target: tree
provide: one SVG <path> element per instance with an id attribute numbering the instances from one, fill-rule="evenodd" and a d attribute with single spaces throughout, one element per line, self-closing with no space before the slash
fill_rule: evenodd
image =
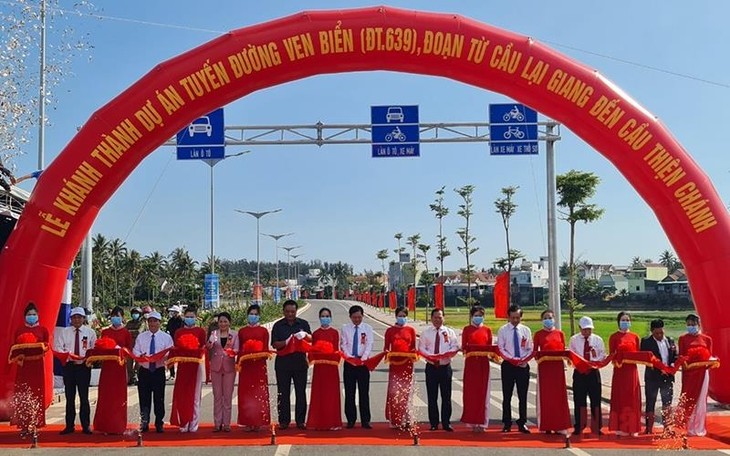
<path id="1" fill-rule="evenodd" d="M 82 1 L 60 8 L 58 0 L 44 0 L 45 8 L 39 8 L 37 0 L 16 0 L 12 2 L 4 2 L 0 15 L 1 30 L 0 39 L 0 130 L 0 150 L 3 154 L 2 159 L 18 155 L 31 136 L 31 128 L 38 126 L 38 112 L 41 101 L 48 107 L 55 103 L 54 90 L 71 72 L 72 62 L 91 49 L 86 36 L 79 37 L 77 32 L 66 21 L 72 17 L 94 9 L 90 2 Z M 40 32 L 41 28 L 41 10 L 46 18 L 48 31 L 57 32 L 48 37 L 45 49 L 47 63 L 42 75 L 45 82 L 45 91 L 41 95 L 41 74 L 38 65 L 41 48 Z"/>
<path id="2" fill-rule="evenodd" d="M 556 187 L 559 198 L 557 205 L 563 209 L 561 213 L 570 226 L 569 274 L 568 281 L 569 286 L 568 303 L 571 331 L 571 335 L 575 333 L 575 325 L 574 316 L 580 305 L 575 299 L 575 234 L 575 227 L 578 222 L 588 223 L 599 219 L 605 211 L 594 204 L 588 204 L 588 200 L 595 195 L 596 189 L 601 179 L 593 173 L 572 170 L 557 177 Z"/>
<path id="3" fill-rule="evenodd" d="M 385 278 L 385 262 L 388 258 L 388 249 L 384 249 L 382 250 L 378 250 L 378 252 L 376 255 L 380 261 L 381 264 L 383 268 L 383 278 Z"/>
<path id="4" fill-rule="evenodd" d="M 402 247 L 401 246 L 401 241 L 403 237 L 403 233 L 399 232 L 394 235 L 394 238 L 398 241 L 398 246 L 397 250 L 393 250 L 397 257 L 396 260 L 400 263 L 400 254 L 406 249 Z"/>
<path id="5" fill-rule="evenodd" d="M 416 286 L 417 284 L 417 259 L 416 250 L 420 240 L 420 234 L 415 234 L 407 238 L 407 242 L 412 248 L 413 252 L 413 256 L 411 261 L 413 268 L 414 279 L 413 280 L 413 285 Z"/>
<path id="6" fill-rule="evenodd" d="M 661 254 L 659 259 L 659 263 L 667 267 L 669 273 L 672 273 L 681 267 L 681 265 L 674 254 L 674 253 L 669 250 L 664 250 Z"/>
<path id="7" fill-rule="evenodd" d="M 634 268 L 642 268 L 645 266 L 644 265 L 640 257 L 638 256 L 636 256 L 632 258 L 630 267 L 633 269 Z"/>
<path id="8" fill-rule="evenodd" d="M 472 209 L 472 194 L 475 188 L 473 185 L 467 185 L 453 190 L 462 197 L 464 203 L 459 205 L 458 215 L 464 218 L 465 226 L 456 231 L 464 246 L 459 246 L 458 250 L 464 254 L 466 261 L 466 267 L 461 271 L 466 275 L 468 287 L 467 289 L 468 295 L 468 301 L 471 302 L 471 286 L 473 274 L 473 269 L 470 260 L 471 255 L 475 253 L 479 249 L 472 246 L 476 238 L 470 234 L 470 219 L 473 214 Z"/>
<path id="9" fill-rule="evenodd" d="M 445 188 L 443 185 L 436 193 L 437 196 L 434 203 L 430 204 L 430 209 L 434 212 L 435 216 L 439 221 L 439 233 L 437 237 L 437 247 L 438 251 L 437 258 L 440 263 L 440 276 L 443 277 L 444 271 L 443 263 L 445 258 L 451 255 L 451 252 L 447 249 L 446 238 L 443 234 L 442 223 L 445 216 L 449 214 L 449 210 L 443 203 Z"/>
<path id="10" fill-rule="evenodd" d="M 506 246 L 506 251 L 507 255 L 504 264 L 504 269 L 507 271 L 508 277 L 511 277 L 511 272 L 513 264 L 517 258 L 512 256 L 512 250 L 510 246 L 509 227 L 511 218 L 515 213 L 518 206 L 513 200 L 515 194 L 519 186 L 509 186 L 501 189 L 502 197 L 495 200 L 494 203 L 497 213 L 499 213 L 502 219 L 505 232 Z M 511 303 L 511 287 L 507 287 L 508 298 L 507 302 Z"/>

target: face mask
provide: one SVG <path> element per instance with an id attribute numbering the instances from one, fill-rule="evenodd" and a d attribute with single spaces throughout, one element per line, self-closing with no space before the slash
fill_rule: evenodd
<path id="1" fill-rule="evenodd" d="M 139 320 L 140 316 L 141 315 L 137 313 L 133 313 L 131 314 L 134 321 L 135 320 Z"/>
<path id="2" fill-rule="evenodd" d="M 193 326 L 195 323 L 195 317 L 185 317 L 184 320 L 185 325 L 188 326 Z"/>
<path id="3" fill-rule="evenodd" d="M 472 323 L 476 325 L 480 325 L 483 323 L 484 319 L 484 317 L 482 316 L 473 316 L 472 319 Z"/>
<path id="4" fill-rule="evenodd" d="M 620 321 L 619 324 L 619 328 L 622 330 L 627 330 L 629 329 L 631 325 L 630 321 Z"/>
<path id="5" fill-rule="evenodd" d="M 249 314 L 247 318 L 249 324 L 256 324 L 259 322 L 260 318 L 260 316 L 256 314 Z"/>
<path id="6" fill-rule="evenodd" d="M 113 326 L 117 326 L 117 327 L 122 325 L 122 317 L 118 316 L 114 316 L 110 319 Z"/>
<path id="7" fill-rule="evenodd" d="M 695 335 L 699 333 L 699 327 L 697 326 L 687 326 L 687 332 L 691 335 Z"/>
<path id="8" fill-rule="evenodd" d="M 402 326 L 406 324 L 407 320 L 407 317 L 396 317 L 396 321 L 398 325 Z"/>
<path id="9" fill-rule="evenodd" d="M 25 315 L 25 321 L 30 325 L 35 325 L 38 321 L 38 315 L 29 314 L 31 315 Z"/>
<path id="10" fill-rule="evenodd" d="M 320 317 L 320 324 L 323 326 L 329 326 L 331 323 L 331 317 Z"/>
<path id="11" fill-rule="evenodd" d="M 554 320 L 552 319 L 544 319 L 542 322 L 544 327 L 548 329 L 552 329 L 554 326 Z"/>

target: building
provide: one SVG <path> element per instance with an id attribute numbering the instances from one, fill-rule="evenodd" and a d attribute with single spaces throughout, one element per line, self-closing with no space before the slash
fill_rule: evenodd
<path id="1" fill-rule="evenodd" d="M 631 294 L 655 294 L 657 291 L 657 284 L 668 275 L 668 270 L 666 266 L 658 263 L 651 263 L 647 262 L 639 266 L 632 267 L 627 273 L 628 285 L 628 292 Z"/>
<path id="2" fill-rule="evenodd" d="M 656 287 L 658 294 L 669 294 L 674 296 L 689 297 L 691 293 L 690 290 L 687 277 L 685 273 L 684 269 L 679 269 L 668 275 L 658 282 Z"/>
<path id="3" fill-rule="evenodd" d="M 625 275 L 621 274 L 605 274 L 600 277 L 598 281 L 599 287 L 605 290 L 613 290 L 613 295 L 624 293 L 628 293 L 629 289 L 629 283 L 628 279 Z"/>

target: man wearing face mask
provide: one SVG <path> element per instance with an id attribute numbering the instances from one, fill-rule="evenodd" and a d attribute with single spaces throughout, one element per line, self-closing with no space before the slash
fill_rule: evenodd
<path id="1" fill-rule="evenodd" d="M 173 402 L 170 423 L 179 426 L 181 432 L 197 432 L 200 418 L 201 389 L 204 376 L 204 364 L 200 362 L 183 362 L 178 365 L 178 377 L 173 392 Z M 176 331 L 174 341 L 176 347 L 181 348 L 181 339 L 187 335 L 192 335 L 197 341 L 197 348 L 202 349 L 206 344 L 206 330 L 196 325 L 197 319 L 197 309 L 193 306 L 188 306 L 185 310 L 183 321 L 184 326 Z"/>
<path id="2" fill-rule="evenodd" d="M 178 304 L 171 306 L 169 310 L 169 318 L 166 325 L 166 331 L 174 340 L 176 331 L 184 326 L 183 320 L 181 316 L 182 309 L 178 300 Z M 169 366 L 170 378 L 173 379 L 175 378 L 175 368 L 174 364 Z"/>
<path id="3" fill-rule="evenodd" d="M 96 340 L 96 335 L 94 331 L 84 324 L 86 317 L 85 310 L 81 307 L 75 307 L 70 314 L 71 326 L 63 328 L 56 348 L 57 352 L 68 354 L 63 374 L 66 404 L 65 428 L 59 433 L 63 435 L 73 433 L 76 414 L 75 400 L 77 391 L 79 396 L 80 404 L 80 419 L 83 434 L 91 434 L 90 424 L 90 407 L 88 395 L 92 369 L 85 364 L 86 351 L 94 347 Z"/>
<path id="4" fill-rule="evenodd" d="M 645 408 L 645 434 L 652 434 L 655 420 L 655 406 L 658 393 L 661 393 L 662 411 L 662 421 L 666 426 L 666 419 L 670 410 L 673 396 L 674 375 L 668 375 L 657 369 L 647 366 L 644 373 L 646 403 Z M 676 346 L 673 340 L 664 334 L 664 322 L 660 318 L 650 322 L 651 335 L 641 339 L 640 351 L 650 351 L 667 366 L 673 365 L 676 359 Z"/>
<path id="5" fill-rule="evenodd" d="M 131 310 L 131 319 L 127 321 L 125 326 L 132 338 L 132 345 L 134 346 L 136 340 L 142 329 L 142 310 L 138 307 L 133 307 Z M 139 367 L 133 359 L 128 358 L 126 362 L 127 366 L 127 377 L 128 385 L 135 385 L 137 382 L 137 372 Z"/>

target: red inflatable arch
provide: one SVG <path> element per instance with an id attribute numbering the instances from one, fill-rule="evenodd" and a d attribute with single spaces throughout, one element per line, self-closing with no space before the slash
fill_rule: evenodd
<path id="1" fill-rule="evenodd" d="M 177 131 L 201 115 L 255 91 L 317 74 L 375 70 L 386 70 L 444 77 L 508 95 L 563 123 L 612 162 L 653 209 L 685 266 L 698 312 L 702 316 L 704 330 L 716 339 L 716 351 L 721 359 L 730 359 L 730 319 L 723 313 L 725 276 L 730 267 L 730 225 L 725 207 L 706 175 L 659 121 L 600 74 L 527 37 L 502 30 L 456 15 L 402 10 L 388 7 L 374 7 L 352 10 L 307 12 L 234 31 L 163 63 L 94 114 L 53 163 L 45 170 L 0 258 L 0 298 L 9 327 L 0 337 L 0 353 L 8 353 L 14 329 L 23 322 L 22 309 L 29 300 L 39 304 L 41 322 L 52 332 L 68 268 L 100 208 L 142 160 Z M 720 402 L 730 403 L 730 370 L 730 362 L 712 373 L 711 395 Z M 14 373 L 7 363 L 0 370 L 0 395 L 6 399 L 11 392 Z"/>

